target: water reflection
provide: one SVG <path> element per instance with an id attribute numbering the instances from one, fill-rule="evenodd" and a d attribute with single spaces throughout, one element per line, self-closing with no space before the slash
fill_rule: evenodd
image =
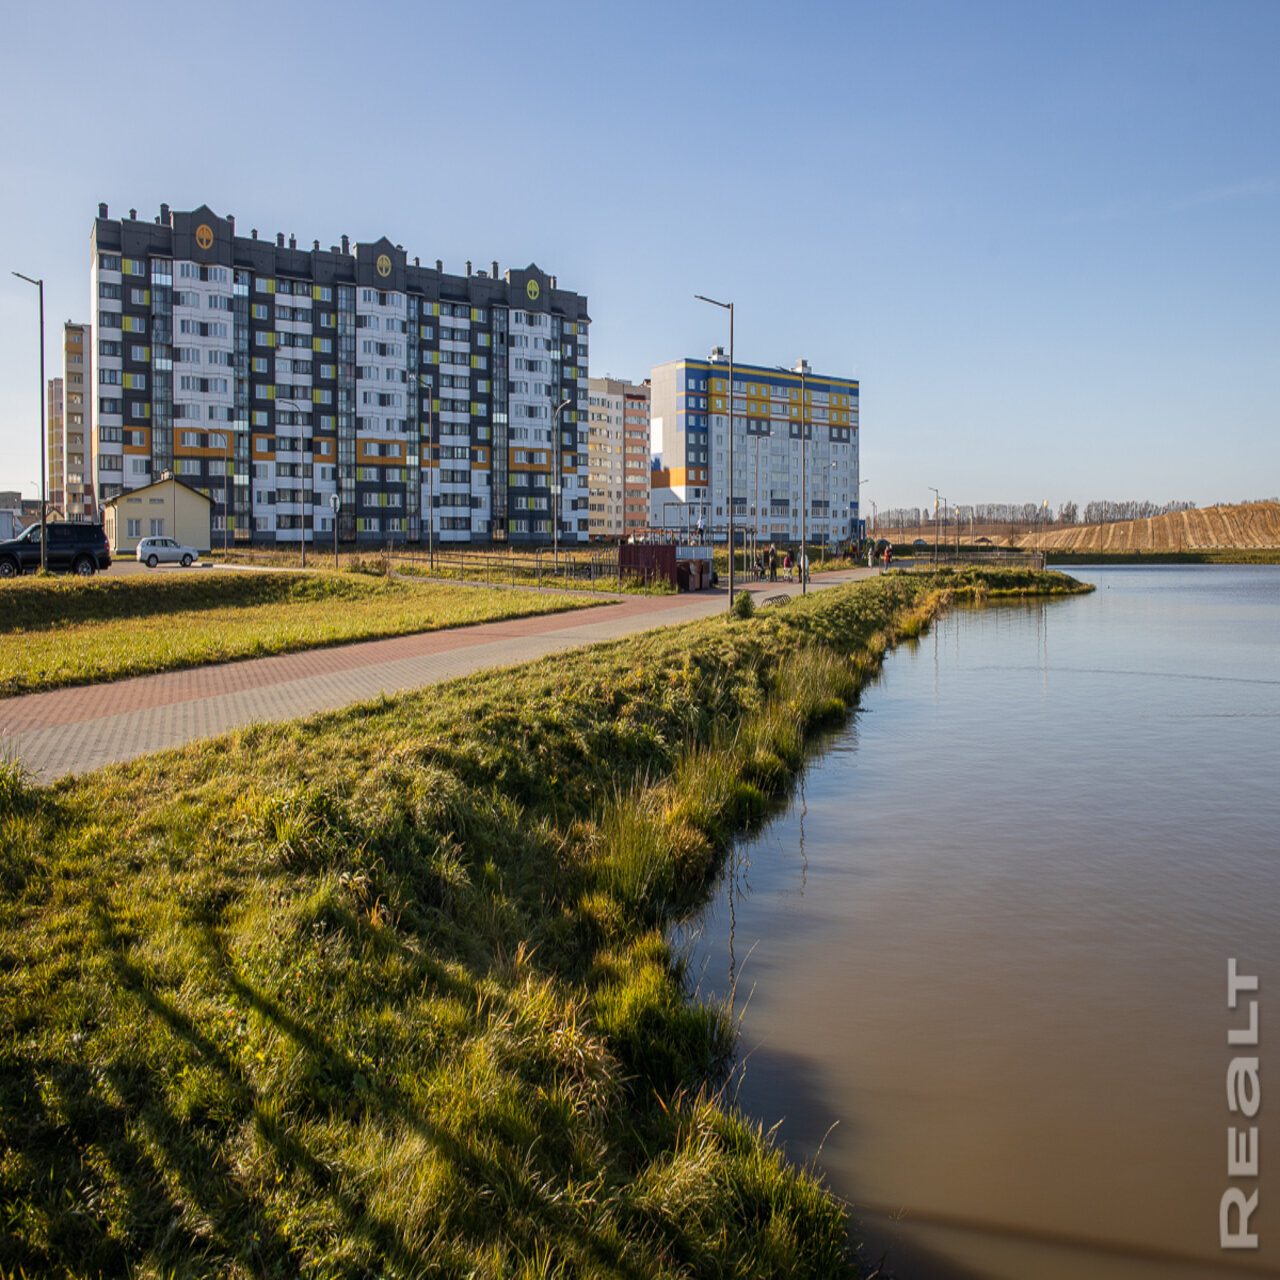
<path id="1" fill-rule="evenodd" d="M 1245 1259 L 1218 1250 L 1217 1207 L 1225 1176 L 1226 955 L 1239 954 L 1262 974 L 1264 1039 L 1280 1002 L 1265 1002 L 1268 975 L 1280 972 L 1280 873 L 1274 719 L 1280 715 L 1280 680 L 1273 647 L 1280 621 L 1280 570 L 1246 574 L 1233 591 L 1217 568 L 1169 575 L 1110 570 L 1093 598 L 950 614 L 925 641 L 894 654 L 848 730 L 808 763 L 789 809 L 730 857 L 726 891 L 705 913 L 697 943 L 709 992 L 729 991 L 743 1020 L 739 1100 L 805 1160 L 818 1151 L 834 1189 L 860 1204 L 902 1276 L 1169 1277 L 1280 1273 L 1280 1201 L 1263 1191 L 1257 1216 L 1263 1248 Z"/>

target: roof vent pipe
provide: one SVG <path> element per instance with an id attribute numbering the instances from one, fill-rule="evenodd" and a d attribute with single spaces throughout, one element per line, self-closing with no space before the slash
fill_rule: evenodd
<path id="1" fill-rule="evenodd" d="M 162 202 L 160 206 L 160 218 L 162 225 L 168 225 L 170 221 L 170 206 L 166 203 Z"/>
<path id="2" fill-rule="evenodd" d="M 320 243 L 318 239 L 313 240 L 313 252 L 319 252 L 320 248 Z"/>
<path id="3" fill-rule="evenodd" d="M 491 276 L 496 279 L 498 275 L 498 264 L 497 260 L 493 260 L 491 267 Z"/>
<path id="4" fill-rule="evenodd" d="M 234 236 L 235 230 L 235 219 L 234 215 L 226 215 L 226 219 L 231 234 Z"/>
<path id="5" fill-rule="evenodd" d="M 129 212 L 129 217 L 131 221 L 136 221 L 137 215 L 136 208 L 131 208 Z"/>
<path id="6" fill-rule="evenodd" d="M 349 253 L 349 238 L 347 234 L 343 234 L 340 239 L 341 248 L 341 252 L 345 255 Z"/>
<path id="7" fill-rule="evenodd" d="M 98 208 L 99 212 L 98 217 L 104 220 L 108 218 L 108 205 L 104 202 L 100 202 Z"/>
<path id="8" fill-rule="evenodd" d="M 472 263 L 469 259 L 465 263 L 465 275 L 469 278 L 472 274 Z"/>
<path id="9" fill-rule="evenodd" d="M 276 245 L 279 249 L 284 247 L 284 233 L 277 233 L 276 240 Z"/>
<path id="10" fill-rule="evenodd" d="M 255 227 L 251 231 L 251 239 L 255 241 L 258 240 L 258 231 Z"/>

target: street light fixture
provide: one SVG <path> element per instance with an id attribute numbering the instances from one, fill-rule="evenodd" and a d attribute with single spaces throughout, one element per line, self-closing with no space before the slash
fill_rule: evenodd
<path id="1" fill-rule="evenodd" d="M 782 372 L 799 374 L 801 386 L 800 417 L 801 435 L 801 544 L 800 550 L 802 595 L 807 594 L 806 552 L 807 534 L 807 474 L 806 470 L 807 448 L 806 403 L 806 379 L 810 368 L 805 360 L 799 359 L 793 369 L 777 366 Z"/>
<path id="2" fill-rule="evenodd" d="M 313 469 L 314 463 L 313 441 L 301 435 L 302 425 L 301 419 L 303 411 L 295 400 L 280 397 L 275 403 L 291 406 L 298 419 L 296 424 L 300 432 L 299 441 L 304 447 L 300 449 L 310 460 Z M 307 523 L 307 516 L 311 508 L 311 484 L 307 482 L 304 486 L 305 497 L 301 519 L 300 537 L 301 553 L 301 567 L 305 569 L 306 565 Z M 304 481 L 310 481 L 311 477 L 308 472 L 308 465 L 305 461 L 302 465 Z"/>
<path id="3" fill-rule="evenodd" d="M 434 396 L 435 389 L 434 382 L 428 389 L 427 405 L 428 423 L 428 466 L 429 498 L 427 518 L 428 528 L 429 558 L 430 569 L 434 573 L 434 497 L 436 461 L 435 455 Z M 492 543 L 493 515 L 491 510 L 490 515 L 490 539 Z"/>
<path id="4" fill-rule="evenodd" d="M 223 432 L 224 462 L 224 564 L 227 560 L 229 553 L 228 533 L 229 527 L 229 489 L 230 469 L 229 462 L 231 432 Z"/>
<path id="5" fill-rule="evenodd" d="M 43 279 L 34 279 L 14 270 L 13 275 L 37 287 L 39 292 L 40 388 L 40 433 L 41 489 L 40 519 L 41 527 L 41 571 L 47 570 L 47 514 L 46 443 L 46 400 L 44 338 L 45 327 L 44 320 Z"/>
<path id="6" fill-rule="evenodd" d="M 561 416 L 564 409 L 572 402 L 567 398 L 556 407 L 553 417 L 553 443 L 554 447 L 553 462 L 554 469 L 552 490 L 553 526 L 553 563 L 558 572 L 558 531 L 560 520 L 560 510 L 562 479 L 562 447 L 560 427 Z"/>
<path id="7" fill-rule="evenodd" d="M 830 461 L 823 474 L 824 486 L 824 509 L 826 524 L 826 530 L 824 538 L 822 561 L 825 565 L 825 555 L 830 538 L 831 526 L 831 521 L 829 501 L 829 487 L 828 483 L 830 471 L 839 465 L 837 461 Z"/>
<path id="8" fill-rule="evenodd" d="M 733 412 L 734 400 L 734 302 L 723 302 L 701 295 L 694 295 L 696 299 L 729 311 L 730 335 L 728 384 L 728 517 L 729 563 L 728 598 L 730 611 L 733 604 L 735 576 L 735 535 L 733 458 L 734 428 Z"/>
<path id="9" fill-rule="evenodd" d="M 934 540 L 934 566 L 937 567 L 938 561 L 938 504 L 943 501 L 937 488 L 932 486 L 928 486 L 935 495 L 934 528 L 935 537 Z"/>

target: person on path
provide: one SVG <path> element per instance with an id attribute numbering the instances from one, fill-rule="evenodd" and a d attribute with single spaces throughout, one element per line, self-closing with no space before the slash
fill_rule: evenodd
<path id="1" fill-rule="evenodd" d="M 793 572 L 791 551 L 787 550 L 784 555 L 783 564 L 786 582 L 793 582 Z"/>
<path id="2" fill-rule="evenodd" d="M 891 556 L 891 547 L 887 544 L 884 550 L 883 560 L 885 571 L 889 568 Z"/>
<path id="3" fill-rule="evenodd" d="M 775 584 L 777 581 L 777 563 L 778 559 L 777 554 L 776 545 L 771 543 L 768 552 L 769 580 Z"/>

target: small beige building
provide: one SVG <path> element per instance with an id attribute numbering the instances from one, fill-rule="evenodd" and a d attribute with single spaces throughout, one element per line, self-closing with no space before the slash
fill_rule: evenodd
<path id="1" fill-rule="evenodd" d="M 152 536 L 170 537 L 207 555 L 211 548 L 211 528 L 212 500 L 203 493 L 166 473 L 146 487 L 126 491 L 103 503 L 104 527 L 113 557 L 133 555 L 141 538 Z"/>

